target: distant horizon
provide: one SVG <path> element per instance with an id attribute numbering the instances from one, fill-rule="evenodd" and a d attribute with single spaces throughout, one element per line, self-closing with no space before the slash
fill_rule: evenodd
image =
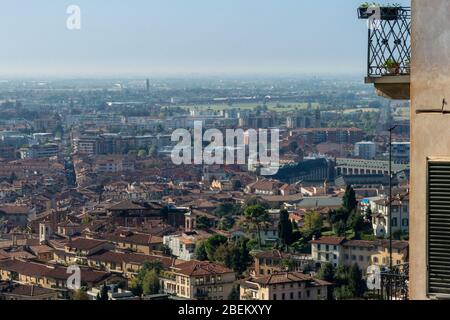
<path id="1" fill-rule="evenodd" d="M 143 80 L 148 79 L 152 80 L 171 79 L 178 80 L 189 79 L 248 79 L 289 79 L 304 79 L 319 78 L 323 79 L 340 77 L 351 78 L 365 77 L 363 72 L 344 73 L 278 73 L 264 73 L 259 73 L 165 73 L 158 74 L 154 73 L 132 74 L 119 73 L 103 74 L 45 74 L 26 74 L 22 75 L 18 74 L 13 75 L 9 74 L 0 74 L 0 83 L 6 81 L 28 80 L 32 81 L 43 80 L 112 80 L 116 79 L 131 80 Z"/>

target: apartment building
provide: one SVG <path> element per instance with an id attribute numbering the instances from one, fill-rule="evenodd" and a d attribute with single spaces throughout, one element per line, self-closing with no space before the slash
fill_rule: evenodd
<path id="1" fill-rule="evenodd" d="M 392 201 L 385 197 L 376 197 L 367 199 L 372 212 L 372 224 L 375 236 L 380 237 L 385 237 L 390 234 L 391 230 L 393 234 L 398 233 L 405 234 L 409 233 L 410 214 L 409 213 L 410 206 L 409 205 L 409 194 L 404 194 L 392 198 Z M 389 202 L 391 202 L 391 219 L 389 219 Z"/>
<path id="2" fill-rule="evenodd" d="M 59 145 L 57 144 L 44 144 L 40 145 L 34 145 L 28 148 L 24 148 L 20 149 L 20 153 L 21 159 L 28 159 L 47 158 L 54 157 L 58 155 L 59 151 Z"/>
<path id="3" fill-rule="evenodd" d="M 255 277 L 263 276 L 285 271 L 284 262 L 288 262 L 292 263 L 291 269 L 294 271 L 301 272 L 305 269 L 313 266 L 313 261 L 310 255 L 299 255 L 289 254 L 285 252 L 278 250 L 271 250 L 267 251 L 256 252 L 253 256 L 254 258 L 254 268 L 253 273 Z"/>
<path id="4" fill-rule="evenodd" d="M 232 292 L 236 278 L 234 271 L 219 264 L 209 262 L 192 260 L 172 267 L 170 272 L 164 272 L 162 275 L 162 285 L 164 293 L 173 294 L 182 298 L 197 300 L 226 300 Z"/>
<path id="5" fill-rule="evenodd" d="M 298 272 L 281 272 L 259 277 L 250 277 L 241 281 L 240 284 L 240 299 L 243 300 L 327 300 L 328 296 L 328 289 L 332 284 L 326 281 L 316 279 L 308 275 Z"/>
<path id="6" fill-rule="evenodd" d="M 331 263 L 335 268 L 339 265 L 350 266 L 357 264 L 364 274 L 370 265 L 377 265 L 381 267 L 389 265 L 389 246 L 390 248 L 389 240 L 375 240 L 371 241 L 365 240 L 347 240 L 343 237 L 324 237 L 311 241 L 312 253 L 312 259 L 318 263 Z M 401 265 L 408 262 L 409 254 L 408 241 L 394 241 L 391 242 L 393 250 L 392 255 L 393 265 Z"/>

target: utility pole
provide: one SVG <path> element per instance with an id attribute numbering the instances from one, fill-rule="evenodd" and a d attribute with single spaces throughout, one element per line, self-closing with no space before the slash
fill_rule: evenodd
<path id="1" fill-rule="evenodd" d="M 389 238 L 389 267 L 391 272 L 393 267 L 393 263 L 392 259 L 393 257 L 392 246 L 392 195 L 392 134 L 393 130 L 398 126 L 396 125 L 389 129 L 389 197 L 388 206 Z"/>

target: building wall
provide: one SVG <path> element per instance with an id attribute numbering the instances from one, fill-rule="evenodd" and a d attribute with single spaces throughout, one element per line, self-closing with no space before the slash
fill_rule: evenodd
<path id="1" fill-rule="evenodd" d="M 260 285 L 254 283 L 254 285 L 258 287 L 258 290 L 250 289 L 244 285 L 240 287 L 240 296 L 241 300 L 248 300 L 251 296 L 250 300 L 316 300 L 327 300 L 328 294 L 328 286 L 308 287 L 305 282 L 293 282 L 284 284 Z"/>
<path id="2" fill-rule="evenodd" d="M 427 263 L 426 250 L 426 211 L 427 157 L 439 157 L 450 159 L 450 145 L 448 139 L 450 135 L 450 115 L 428 113 L 424 114 L 416 114 L 417 109 L 441 109 L 443 97 L 450 102 L 450 21 L 447 16 L 450 11 L 450 2 L 446 0 L 412 0 L 412 57 L 411 65 L 412 69 L 411 84 L 411 168 L 410 253 L 410 298 L 415 299 L 426 299 L 426 267 Z M 446 105 L 449 110 L 450 105 Z"/>

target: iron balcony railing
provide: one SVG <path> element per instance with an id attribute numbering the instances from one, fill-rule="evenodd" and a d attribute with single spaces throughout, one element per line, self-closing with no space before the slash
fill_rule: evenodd
<path id="1" fill-rule="evenodd" d="M 359 19 L 367 19 L 368 35 L 368 44 L 367 73 L 368 77 L 379 77 L 389 75 L 410 75 L 411 45 L 411 7 L 371 7 L 365 8 L 359 7 L 358 12 Z"/>
<path id="2" fill-rule="evenodd" d="M 409 264 L 405 264 L 397 265 L 390 270 L 385 270 L 381 272 L 380 277 L 380 285 L 378 289 L 375 289 L 369 292 L 369 296 L 373 299 L 380 300 L 409 300 Z"/>

